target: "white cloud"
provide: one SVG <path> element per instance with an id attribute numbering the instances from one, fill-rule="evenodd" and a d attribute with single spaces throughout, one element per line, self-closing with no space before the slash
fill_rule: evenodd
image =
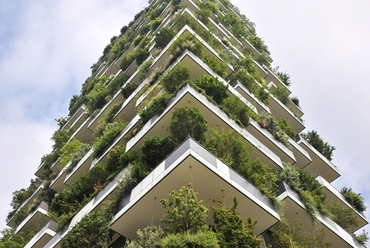
<path id="1" fill-rule="evenodd" d="M 146 5 L 146 1 L 119 1 L 109 0 L 89 1 L 85 0 L 81 1 L 67 0 L 60 2 L 53 2 L 42 0 L 38 0 L 22 4 L 22 8 L 13 8 L 9 5 L 0 4 L 2 8 L 0 20 L 12 20 L 12 27 L 0 26 L 0 36 L 5 35 L 0 53 L 0 85 L 2 89 L 0 93 L 0 147 L 1 167 L 0 184 L 2 198 L 0 204 L 0 219 L 4 219 L 10 208 L 9 204 L 11 199 L 12 192 L 21 188 L 28 187 L 30 180 L 39 164 L 41 156 L 51 151 L 50 137 L 56 127 L 53 119 L 68 115 L 68 101 L 73 94 L 78 94 L 84 81 L 91 73 L 89 68 L 101 56 L 103 49 L 109 42 L 111 37 L 119 34 L 120 28 L 134 18 L 132 16 Z M 0 222 L 0 229 L 4 228 L 3 222 Z"/>

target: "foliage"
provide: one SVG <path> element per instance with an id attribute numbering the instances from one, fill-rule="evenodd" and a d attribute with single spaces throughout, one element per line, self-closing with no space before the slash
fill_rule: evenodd
<path id="1" fill-rule="evenodd" d="M 270 53 L 267 46 L 266 46 L 261 38 L 255 35 L 250 35 L 248 36 L 247 37 L 248 41 L 261 53 L 263 53 L 270 54 Z"/>
<path id="2" fill-rule="evenodd" d="M 139 84 L 134 82 L 130 82 L 126 84 L 124 88 L 123 88 L 121 92 L 125 99 L 126 99 L 136 90 L 139 85 Z"/>
<path id="3" fill-rule="evenodd" d="M 248 126 L 249 122 L 249 115 L 251 115 L 252 110 L 237 97 L 234 95 L 228 94 L 228 97 L 223 100 L 220 105 L 220 108 L 231 118 L 237 122 L 240 126 L 244 127 Z"/>
<path id="4" fill-rule="evenodd" d="M 110 82 L 109 86 L 109 93 L 110 95 L 114 95 L 125 83 L 129 77 L 125 74 L 121 74 L 117 76 Z"/>
<path id="5" fill-rule="evenodd" d="M 143 123 L 145 123 L 151 119 L 154 115 L 158 115 L 162 113 L 166 108 L 169 101 L 172 97 L 172 95 L 166 92 L 164 92 L 160 94 L 153 99 L 149 106 L 146 107 L 140 114 L 141 120 L 142 118 Z"/>
<path id="6" fill-rule="evenodd" d="M 173 30 L 166 27 L 164 27 L 156 34 L 155 41 L 155 47 L 158 48 L 164 48 L 172 39 L 175 35 L 174 31 Z"/>
<path id="7" fill-rule="evenodd" d="M 224 78 L 225 77 L 227 73 L 226 70 L 227 66 L 225 62 L 221 60 L 214 56 L 204 56 L 203 60 L 204 60 L 207 65 L 215 72 L 219 75 Z"/>
<path id="8" fill-rule="evenodd" d="M 158 17 L 156 18 L 153 20 L 152 19 L 151 25 L 151 29 L 154 31 L 159 27 L 163 20 L 162 18 Z"/>
<path id="9" fill-rule="evenodd" d="M 299 168 L 293 166 L 285 162 L 284 168 L 279 174 L 280 180 L 286 182 L 293 190 L 297 192 L 300 197 L 302 202 L 306 209 L 306 211 L 310 216 L 313 222 L 316 220 L 316 211 L 326 212 L 327 211 L 324 207 L 324 203 L 326 198 L 322 185 L 309 173 Z"/>
<path id="10" fill-rule="evenodd" d="M 228 95 L 227 96 L 228 87 L 216 78 L 211 76 L 210 76 L 205 75 L 198 78 L 194 81 L 194 84 L 205 91 L 206 95 L 210 96 L 217 104 L 220 104 Z"/>
<path id="11" fill-rule="evenodd" d="M 79 149 L 81 147 L 82 143 L 82 142 L 76 139 L 73 139 L 69 142 L 61 149 L 60 154 L 60 161 L 63 166 L 67 164 L 71 159 L 73 157 L 73 153 Z"/>
<path id="12" fill-rule="evenodd" d="M 247 145 L 246 141 L 239 134 L 233 130 L 226 131 L 224 130 L 219 131 L 213 128 L 212 132 L 208 134 L 205 141 L 203 144 L 205 148 L 214 154 L 218 158 L 236 171 L 253 184 L 263 193 L 273 200 L 275 200 L 275 194 L 277 190 L 277 176 L 272 172 L 270 172 L 266 164 L 258 159 L 252 159 L 249 154 L 253 151 L 250 145 Z"/>
<path id="13" fill-rule="evenodd" d="M 329 143 L 324 141 L 320 135 L 314 130 L 311 131 L 307 133 L 308 134 L 302 133 L 301 136 L 319 152 L 330 161 L 332 160 L 333 152 L 336 148 L 336 147 L 330 145 Z"/>
<path id="14" fill-rule="evenodd" d="M 0 231 L 0 248 L 23 248 L 33 236 L 35 233 L 34 229 L 27 233 L 21 232 L 14 233 L 16 231 L 10 228 L 7 228 Z"/>
<path id="15" fill-rule="evenodd" d="M 150 247 L 157 248 L 162 247 L 161 245 L 161 241 L 164 236 L 164 233 L 162 229 L 158 226 L 148 226 L 148 227 L 141 229 L 140 228 L 137 232 L 137 239 L 132 241 L 126 241 L 126 248 L 137 248 Z"/>
<path id="16" fill-rule="evenodd" d="M 120 65 L 119 66 L 123 71 L 127 69 L 132 63 L 136 58 L 136 52 L 134 51 L 132 51 L 124 55 L 120 61 Z"/>
<path id="17" fill-rule="evenodd" d="M 203 45 L 195 38 L 195 36 L 188 34 L 189 35 L 184 35 L 176 39 L 171 46 L 169 50 L 169 52 L 173 55 L 173 59 L 175 59 L 186 49 L 190 50 L 194 54 L 199 57 L 202 57 L 202 49 Z"/>
<path id="18" fill-rule="evenodd" d="M 349 204 L 350 203 L 357 211 L 361 212 L 365 211 L 367 207 L 364 204 L 364 200 L 360 193 L 355 193 L 352 189 L 352 188 L 343 187 L 340 192 L 345 198 Z"/>
<path id="19" fill-rule="evenodd" d="M 238 201 L 234 196 L 234 205 L 230 208 L 225 207 L 221 200 L 213 200 L 218 204 L 218 208 L 212 207 L 214 223 L 213 228 L 216 234 L 220 247 L 242 247 L 259 248 L 261 244 L 261 239 L 255 236 L 254 231 L 254 226 L 257 223 L 249 218 L 245 224 L 242 219 L 236 209 L 237 209 Z"/>
<path id="20" fill-rule="evenodd" d="M 170 93 L 174 93 L 186 82 L 190 80 L 190 77 L 191 73 L 190 68 L 181 64 L 177 64 L 167 75 L 165 75 L 161 81 L 165 90 Z"/>
<path id="21" fill-rule="evenodd" d="M 138 48 L 136 51 L 135 55 L 136 59 L 136 61 L 137 65 L 141 65 L 148 57 L 149 56 L 149 52 L 147 48 Z"/>
<path id="22" fill-rule="evenodd" d="M 69 112 L 68 116 L 72 116 L 83 103 L 83 101 L 81 99 L 83 98 L 76 94 L 72 96 L 69 103 L 69 107 L 68 108 Z"/>
<path id="23" fill-rule="evenodd" d="M 299 101 L 298 97 L 292 97 L 291 100 L 297 107 L 301 106 L 299 105 Z"/>
<path id="24" fill-rule="evenodd" d="M 89 144 L 83 143 L 82 143 L 78 149 L 79 150 L 75 150 L 71 157 L 71 163 L 69 167 L 67 168 L 66 172 L 68 173 L 73 170 L 73 169 L 78 163 L 86 154 L 90 149 L 91 148 Z"/>
<path id="25" fill-rule="evenodd" d="M 331 245 L 325 238 L 325 234 L 323 229 L 319 229 L 313 226 L 313 230 L 309 231 L 304 229 L 301 220 L 297 219 L 293 221 L 289 221 L 282 219 L 277 225 L 275 230 L 272 235 L 272 241 L 273 247 L 280 248 L 304 248 L 308 247 L 323 248 L 330 247 Z"/>
<path id="26" fill-rule="evenodd" d="M 107 123 L 105 126 L 103 133 L 99 136 L 97 136 L 93 144 L 94 149 L 93 156 L 94 157 L 98 157 L 103 151 L 114 139 L 122 130 L 126 125 L 126 123 L 122 121 L 117 121 L 113 123 Z"/>
<path id="27" fill-rule="evenodd" d="M 219 246 L 217 242 L 217 238 L 215 233 L 210 230 L 204 229 L 206 230 L 201 230 L 193 234 L 185 233 L 168 234 L 167 236 L 163 238 L 161 243 L 161 247 L 166 248 L 192 247 L 207 248 L 218 248 Z"/>
<path id="28" fill-rule="evenodd" d="M 363 233 L 359 235 L 353 234 L 352 235 L 355 240 L 356 238 L 356 241 L 360 243 L 360 244 L 365 246 L 367 243 L 369 239 L 368 235 L 368 231 L 367 233 L 364 229 L 363 232 Z"/>
<path id="29" fill-rule="evenodd" d="M 109 228 L 110 224 L 110 220 L 106 219 L 104 215 L 99 212 L 92 212 L 87 214 L 69 231 L 67 236 L 62 240 L 61 247 L 64 248 L 78 248 L 82 247 L 89 248 L 103 248 L 108 247 L 111 239 L 112 233 Z"/>
<path id="30" fill-rule="evenodd" d="M 182 107 L 174 109 L 171 121 L 169 125 L 169 129 L 173 138 L 176 143 L 180 143 L 189 137 L 191 137 L 198 141 L 203 141 L 205 136 L 204 135 L 208 128 L 206 119 L 202 115 L 198 108 L 190 106 L 182 106 Z"/>
<path id="31" fill-rule="evenodd" d="M 208 209 L 203 205 L 202 201 L 197 198 L 198 193 L 193 190 L 191 184 L 187 186 L 183 186 L 178 190 L 173 190 L 170 194 L 168 199 L 161 199 L 161 203 L 165 211 L 162 217 L 161 221 L 165 227 L 165 231 L 172 234 L 188 232 L 189 233 L 195 233 L 203 229 L 207 224 L 207 217 Z"/>
<path id="32" fill-rule="evenodd" d="M 277 122 L 278 125 L 281 130 L 287 135 L 294 140 L 296 135 L 295 131 L 292 128 L 285 119 L 279 119 Z"/>
<path id="33" fill-rule="evenodd" d="M 152 169 L 156 167 L 159 163 L 165 159 L 167 155 L 171 153 L 174 149 L 175 145 L 171 138 L 167 136 L 166 137 L 156 136 L 147 137 L 140 149 L 142 152 L 142 159 L 144 162 L 146 164 Z"/>
<path id="34" fill-rule="evenodd" d="M 106 113 L 103 120 L 107 123 L 110 123 L 114 121 L 114 118 L 117 113 L 120 109 L 122 105 L 122 102 L 119 102 L 110 107 L 109 108 Z"/>
<path id="35" fill-rule="evenodd" d="M 353 209 L 341 207 L 338 203 L 336 203 L 329 207 L 328 208 L 329 213 L 330 211 L 331 219 L 334 221 L 344 229 L 348 232 L 351 233 L 355 230 L 358 224 L 355 211 Z"/>
<path id="36" fill-rule="evenodd" d="M 292 136 L 294 133 L 292 130 L 285 121 L 285 120 L 278 121 L 277 122 L 273 116 L 266 112 L 261 112 L 259 116 L 260 120 L 259 122 L 261 127 L 267 129 L 274 137 L 276 139 L 286 146 L 287 148 L 291 149 L 291 146 L 288 140 L 287 135 L 285 132 L 286 129 Z"/>
<path id="37" fill-rule="evenodd" d="M 103 79 L 95 83 L 93 88 L 91 92 L 87 95 L 87 99 L 89 100 L 87 104 L 87 107 L 90 113 L 94 113 L 94 110 L 102 108 L 106 103 L 108 99 L 106 98 L 108 97 L 110 92 L 108 87 L 105 84 L 105 80 Z"/>
<path id="38" fill-rule="evenodd" d="M 53 142 L 53 150 L 58 150 L 62 148 L 67 142 L 73 133 L 74 130 L 72 129 L 66 130 L 68 129 L 61 129 L 63 130 L 58 130 L 54 132 L 51 138 L 51 139 Z"/>
<path id="39" fill-rule="evenodd" d="M 236 14 L 230 12 L 220 18 L 220 21 L 227 27 L 228 27 L 232 34 L 237 38 L 241 38 L 242 36 L 246 37 L 247 35 L 246 29 L 245 29 L 244 25 L 240 19 Z"/>
<path id="40" fill-rule="evenodd" d="M 279 84 L 276 88 L 274 87 L 270 88 L 272 94 L 285 105 L 287 105 L 289 101 L 289 93 L 287 89 L 280 85 Z"/>
<path id="41" fill-rule="evenodd" d="M 286 86 L 290 86 L 291 84 L 290 75 L 286 72 L 279 72 L 278 70 L 277 75 L 277 76 Z"/>
<path id="42" fill-rule="evenodd" d="M 153 59 L 149 60 L 143 63 L 140 67 L 139 71 L 139 75 L 141 82 L 147 77 L 147 73 L 149 69 L 152 64 L 152 60 Z"/>

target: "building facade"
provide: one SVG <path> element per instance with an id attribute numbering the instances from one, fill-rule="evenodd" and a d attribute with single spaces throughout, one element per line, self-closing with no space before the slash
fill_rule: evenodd
<path id="1" fill-rule="evenodd" d="M 261 248 L 273 244 L 274 234 L 281 223 L 294 223 L 299 220 L 299 226 L 306 234 L 319 230 L 331 247 L 364 247 L 352 234 L 368 224 L 362 212 L 360 196 L 348 189 L 337 190 L 330 184 L 341 175 L 331 160 L 332 147 L 323 141 L 317 133 L 307 131 L 302 120 L 303 113 L 297 98 L 290 97 L 289 76 L 271 67 L 272 60 L 266 45 L 256 34 L 254 25 L 227 0 L 202 1 L 198 0 L 154 0 L 127 25 L 123 27 L 119 36 L 113 38 L 92 70 L 92 74 L 82 86 L 81 94 L 71 99 L 69 116 L 58 121 L 60 128 L 53 135 L 54 145 L 52 154 L 45 155 L 35 174 L 38 178 L 27 190 L 26 199 L 9 214 L 7 224 L 18 234 L 28 235 L 26 247 L 68 247 L 68 240 L 88 217 L 93 219 L 106 213 L 107 218 L 96 223 L 109 226 L 109 247 L 123 247 L 126 240 L 135 240 L 137 230 L 153 225 L 159 225 L 164 211 L 159 200 L 167 197 L 172 191 L 191 184 L 206 205 L 212 205 L 211 199 L 225 196 L 224 204 L 231 207 L 234 196 L 239 200 L 238 211 L 243 219 L 251 218 L 257 221 L 253 232 L 262 239 Z M 200 113 L 208 128 L 199 134 L 200 126 L 189 116 Z M 237 140 L 243 142 L 243 152 L 230 153 Z M 353 221 L 349 224 L 341 221 L 345 212 Z M 94 240 L 93 236 L 105 235 L 92 232 L 83 238 Z M 219 139 L 212 145 L 211 138 L 219 135 L 225 139 Z M 325 144 L 321 150 L 314 138 Z M 239 155 L 243 161 L 235 161 Z M 181 126 L 180 132 L 174 126 Z M 179 114 L 180 121 L 174 118 Z"/>

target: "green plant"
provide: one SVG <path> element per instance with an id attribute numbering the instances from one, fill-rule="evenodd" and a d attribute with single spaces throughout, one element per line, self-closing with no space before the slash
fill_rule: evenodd
<path id="1" fill-rule="evenodd" d="M 111 123 L 107 123 L 105 126 L 103 133 L 99 136 L 97 136 L 93 144 L 94 149 L 93 156 L 94 157 L 98 157 L 104 150 L 114 139 L 122 130 L 126 125 L 126 123 L 122 121 L 116 121 L 118 122 Z"/>
<path id="2" fill-rule="evenodd" d="M 227 96 L 228 87 L 216 78 L 211 76 L 210 76 L 205 75 L 198 78 L 194 81 L 194 84 L 198 87 L 204 90 L 206 94 L 212 98 L 217 104 L 220 104 L 228 95 Z"/>
<path id="3" fill-rule="evenodd" d="M 141 111 L 140 116 L 142 120 L 143 123 L 145 123 L 151 119 L 154 115 L 161 114 L 167 107 L 168 103 L 172 97 L 172 95 L 166 92 L 163 92 L 155 97 L 149 105 L 145 109 Z"/>
<path id="4" fill-rule="evenodd" d="M 153 59 L 149 60 L 143 63 L 140 67 L 139 71 L 139 75 L 141 82 L 147 77 L 147 73 L 149 69 L 152 64 L 153 60 L 151 60 Z"/>
<path id="5" fill-rule="evenodd" d="M 97 109 L 99 109 L 103 107 L 106 103 L 110 92 L 108 87 L 105 85 L 105 81 L 103 80 L 98 81 L 100 82 L 95 83 L 92 91 L 87 95 L 87 99 L 89 100 L 87 104 L 87 107 L 90 113 L 92 113 Z"/>
<path id="6" fill-rule="evenodd" d="M 189 35 L 184 35 L 176 39 L 173 43 L 169 49 L 169 51 L 173 56 L 173 60 L 174 60 L 186 49 L 190 50 L 194 54 L 199 57 L 202 57 L 202 49 L 203 45 L 195 38 L 195 36 L 188 34 Z"/>
<path id="7" fill-rule="evenodd" d="M 274 137 L 276 139 L 286 146 L 287 148 L 291 149 L 291 146 L 288 140 L 287 135 L 285 132 L 285 129 L 290 135 L 294 134 L 290 127 L 289 127 L 287 123 L 282 120 L 280 122 L 275 120 L 273 116 L 266 112 L 261 112 L 259 116 L 259 123 L 261 127 L 267 129 Z"/>
<path id="8" fill-rule="evenodd" d="M 110 95 L 114 95 L 125 83 L 129 77 L 125 74 L 120 74 L 113 79 L 108 86 Z"/>
<path id="9" fill-rule="evenodd" d="M 171 41 L 175 34 L 173 30 L 166 27 L 164 27 L 156 34 L 155 41 L 155 47 L 159 48 L 163 48 Z"/>
<path id="10" fill-rule="evenodd" d="M 153 31 L 155 30 L 159 27 L 163 20 L 162 18 L 158 17 L 153 20 L 152 19 L 151 28 Z"/>
<path id="11" fill-rule="evenodd" d="M 69 142 L 61 149 L 60 154 L 60 161 L 63 166 L 64 166 L 70 161 L 73 156 L 73 153 L 81 147 L 82 143 L 82 142 L 76 139 L 73 139 Z"/>
<path id="12" fill-rule="evenodd" d="M 278 125 L 281 130 L 287 135 L 294 140 L 296 135 L 296 134 L 292 128 L 285 119 L 279 119 L 277 122 Z"/>
<path id="13" fill-rule="evenodd" d="M 298 97 L 292 97 L 291 100 L 295 105 L 299 107 L 300 105 L 299 106 L 299 101 Z"/>
<path id="14" fill-rule="evenodd" d="M 252 110 L 246 105 L 237 97 L 233 95 L 229 94 L 228 93 L 228 97 L 224 99 L 223 100 L 220 105 L 220 108 L 241 126 L 246 127 L 249 123 L 249 115 L 251 114 Z"/>
<path id="15" fill-rule="evenodd" d="M 314 130 L 313 130 L 309 132 L 305 134 L 306 133 L 302 133 L 301 136 L 303 138 L 310 144 L 320 153 L 330 161 L 332 160 L 333 152 L 336 148 L 337 147 L 332 146 L 327 142 L 325 142 L 319 134 Z"/>
<path id="16" fill-rule="evenodd" d="M 357 211 L 361 212 L 365 211 L 367 207 L 364 204 L 364 200 L 360 193 L 358 194 L 353 191 L 352 188 L 343 187 L 340 192 L 345 198 Z"/>
<path id="17" fill-rule="evenodd" d="M 149 52 L 147 48 L 138 48 L 136 51 L 135 55 L 136 59 L 136 61 L 137 65 L 141 65 L 148 57 L 149 56 Z"/>
<path id="18" fill-rule="evenodd" d="M 124 88 L 123 88 L 121 92 L 125 99 L 126 99 L 136 90 L 139 85 L 138 83 L 130 82 L 131 83 L 127 83 Z"/>
<path id="19" fill-rule="evenodd" d="M 74 150 L 76 151 L 72 154 L 71 160 L 71 164 L 70 165 L 67 169 L 67 173 L 68 173 L 73 170 L 73 169 L 78 163 L 86 154 L 91 148 L 90 144 L 83 143 L 79 146 L 78 150 Z"/>
<path id="20" fill-rule="evenodd" d="M 358 222 L 356 218 L 356 215 L 354 210 L 349 208 L 345 208 L 341 207 L 338 203 L 336 203 L 329 207 L 328 208 L 329 213 L 330 211 L 331 219 L 334 221 L 344 229 L 348 232 L 351 233 L 355 230 L 358 224 Z"/>
<path id="21" fill-rule="evenodd" d="M 277 72 L 277 76 L 286 86 L 290 86 L 291 84 L 290 75 L 286 72 Z"/>
<path id="22" fill-rule="evenodd" d="M 143 144 L 140 149 L 142 152 L 142 159 L 146 165 L 147 164 L 152 170 L 154 168 L 174 150 L 175 146 L 174 142 L 173 141 L 170 137 L 166 136 L 167 137 L 156 136 L 153 136 L 146 138 Z"/>
<path id="23" fill-rule="evenodd" d="M 226 63 L 214 56 L 204 56 L 203 59 L 208 66 L 215 72 L 222 77 L 225 77 L 227 73 L 226 70 L 227 66 Z"/>
<path id="24" fill-rule="evenodd" d="M 176 108 L 173 112 L 172 118 L 169 127 L 172 136 L 174 141 L 178 144 L 182 142 L 189 137 L 191 137 L 198 141 L 203 141 L 205 133 L 208 129 L 207 122 L 200 112 L 198 108 L 190 106 L 183 106 L 179 108 Z"/>
<path id="25" fill-rule="evenodd" d="M 170 93 L 174 93 L 178 91 L 181 86 L 185 83 L 190 80 L 191 72 L 189 66 L 185 66 L 181 64 L 178 64 L 166 75 L 163 77 L 161 81 L 165 90 Z"/>
<path id="26" fill-rule="evenodd" d="M 356 240 L 357 241 L 362 245 L 366 245 L 369 239 L 368 235 L 368 231 L 367 233 L 364 229 L 363 232 L 363 233 L 359 235 L 353 234 L 352 235 Z"/>
<path id="27" fill-rule="evenodd" d="M 285 105 L 287 105 L 289 101 L 289 92 L 283 86 L 279 85 L 275 88 L 275 87 L 270 88 L 271 93 L 279 100 Z"/>

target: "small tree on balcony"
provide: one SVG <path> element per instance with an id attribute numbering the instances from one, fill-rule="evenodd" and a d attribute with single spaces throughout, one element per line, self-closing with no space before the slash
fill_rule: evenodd
<path id="1" fill-rule="evenodd" d="M 327 142 L 325 142 L 322 138 L 317 132 L 318 131 L 313 130 L 305 134 L 301 134 L 301 136 L 319 152 L 324 156 L 330 161 L 332 160 L 333 152 L 336 148 L 337 147 L 332 146 Z"/>

